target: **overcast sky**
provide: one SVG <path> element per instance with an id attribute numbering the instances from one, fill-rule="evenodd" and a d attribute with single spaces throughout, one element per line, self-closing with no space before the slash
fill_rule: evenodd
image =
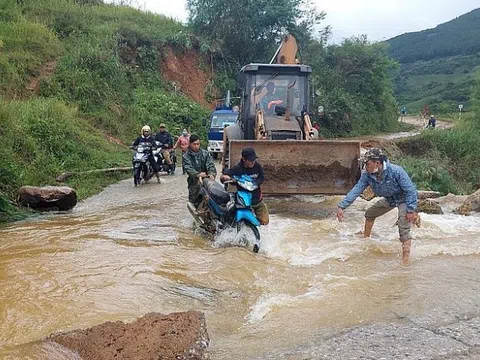
<path id="1" fill-rule="evenodd" d="M 313 0 L 318 10 L 324 10 L 328 15 L 323 25 L 331 25 L 333 31 L 332 42 L 339 42 L 344 38 L 354 35 L 367 34 L 370 40 L 384 40 L 406 32 L 412 32 L 434 27 L 439 24 L 450 20 L 474 9 L 480 7 L 480 0 L 352 0 Z M 182 21 L 186 21 L 188 14 L 186 10 L 186 0 L 134 0 L 141 8 L 152 12 L 164 14 Z"/>

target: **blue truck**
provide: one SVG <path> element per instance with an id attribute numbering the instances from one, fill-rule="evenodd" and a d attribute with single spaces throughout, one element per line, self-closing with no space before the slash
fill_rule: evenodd
<path id="1" fill-rule="evenodd" d="M 237 120 L 238 116 L 238 112 L 229 107 L 217 107 L 210 115 L 210 122 L 208 134 L 208 145 L 207 149 L 212 155 L 215 160 L 218 156 L 218 154 L 223 152 L 223 136 L 224 128 L 231 125 L 235 124 Z"/>

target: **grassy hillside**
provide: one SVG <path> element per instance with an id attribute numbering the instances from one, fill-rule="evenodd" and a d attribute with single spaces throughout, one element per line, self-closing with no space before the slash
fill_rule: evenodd
<path id="1" fill-rule="evenodd" d="M 402 64 L 395 78 L 397 102 L 401 105 L 406 105 L 410 113 L 416 113 L 422 109 L 425 104 L 429 104 L 432 112 L 444 114 L 458 112 L 458 104 L 463 104 L 465 112 L 472 109 L 472 99 L 471 95 L 474 84 L 480 73 L 480 36 L 480 8 L 430 30 L 400 35 L 388 41 L 390 46 L 389 54 Z"/>
<path id="2" fill-rule="evenodd" d="M 64 171 L 83 170 L 130 164 L 131 152 L 120 143 L 129 144 L 139 133 L 141 126 L 147 123 L 155 129 L 164 121 L 174 134 L 188 125 L 192 131 L 203 133 L 201 119 L 208 110 L 179 93 L 175 94 L 170 83 L 164 80 L 162 62 L 171 48 L 180 55 L 186 50 L 203 46 L 187 34 L 186 29 L 179 23 L 166 17 L 141 12 L 131 8 L 104 4 L 97 0 L 1 0 L 0 5 L 0 143 L 0 191 L 12 200 L 19 186 L 53 184 L 56 175 Z M 80 197 L 87 196 L 115 178 L 95 178 L 77 182 Z"/>
<path id="3" fill-rule="evenodd" d="M 408 33 L 395 37 L 387 41 L 390 46 L 390 56 L 396 59 L 402 63 L 409 63 L 421 60 L 428 60 L 458 55 L 470 55 L 480 52 L 480 43 L 477 36 L 480 32 L 480 8 L 479 8 L 446 23 L 439 25 L 434 28 L 418 32 Z"/>

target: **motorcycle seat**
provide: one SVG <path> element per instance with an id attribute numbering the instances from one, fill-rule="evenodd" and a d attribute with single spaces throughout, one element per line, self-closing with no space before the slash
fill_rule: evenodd
<path id="1" fill-rule="evenodd" d="M 214 200 L 217 204 L 222 205 L 226 205 L 230 200 L 230 194 L 226 191 L 222 185 L 215 181 L 214 180 L 206 179 L 204 182 L 205 187 L 210 198 Z"/>

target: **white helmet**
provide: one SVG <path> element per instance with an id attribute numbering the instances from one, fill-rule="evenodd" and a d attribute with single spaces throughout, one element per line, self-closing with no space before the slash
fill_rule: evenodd
<path id="1" fill-rule="evenodd" d="M 146 125 L 142 127 L 142 136 L 143 134 L 143 133 L 147 131 L 151 133 L 151 129 L 150 126 Z"/>

